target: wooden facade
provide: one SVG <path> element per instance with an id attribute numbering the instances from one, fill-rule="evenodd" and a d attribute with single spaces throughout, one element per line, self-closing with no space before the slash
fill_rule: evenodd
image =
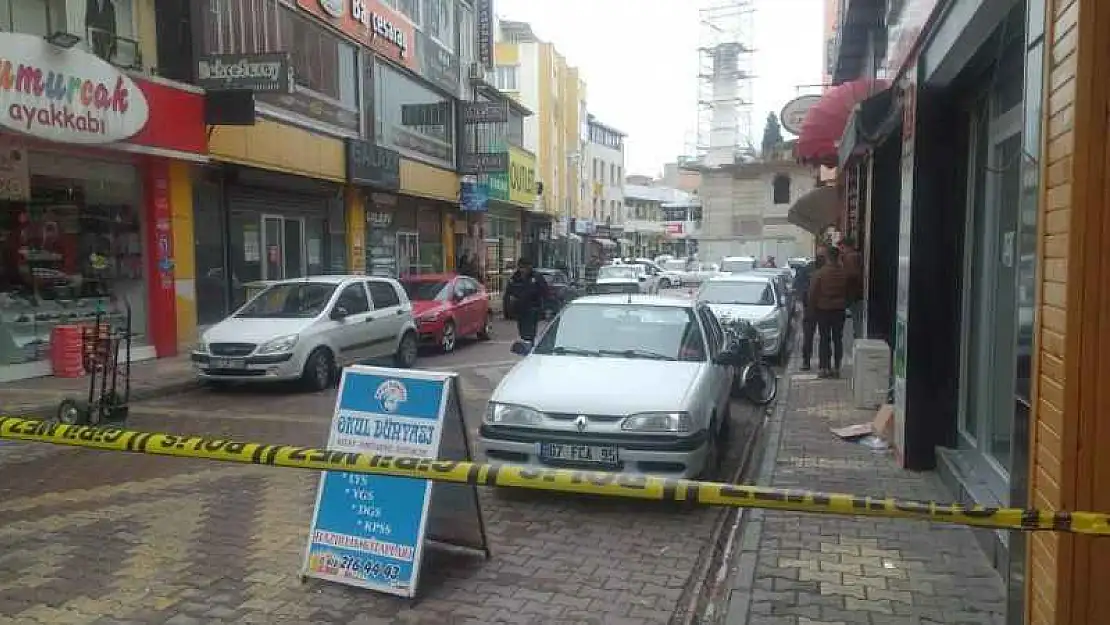
<path id="1" fill-rule="evenodd" d="M 1110 141 L 1110 83 L 1105 79 L 1110 66 L 1110 3 L 1105 0 L 1049 0 L 1046 11 L 1044 133 L 1042 138 L 1038 304 L 1030 459 L 1030 505 L 1051 509 L 1110 511 L 1110 340 Z M 1040 532 L 1031 537 L 1027 557 L 1025 622 L 1031 625 L 1094 625 L 1110 623 L 1110 541 Z"/>

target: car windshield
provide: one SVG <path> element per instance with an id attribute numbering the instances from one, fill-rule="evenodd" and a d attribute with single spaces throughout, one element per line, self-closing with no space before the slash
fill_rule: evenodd
<path id="1" fill-rule="evenodd" d="M 734 273 L 748 271 L 753 268 L 753 259 L 730 259 L 722 262 L 721 267 L 721 271 L 728 273 Z"/>
<path id="2" fill-rule="evenodd" d="M 535 354 L 609 357 L 694 362 L 704 361 L 706 357 L 705 345 L 702 334 L 691 309 L 683 307 L 661 306 L 641 306 L 621 304 L 577 304 L 569 307 L 550 326 L 534 349 Z"/>
<path id="3" fill-rule="evenodd" d="M 237 312 L 234 316 L 240 318 L 310 318 L 315 317 L 323 312 L 336 288 L 336 283 L 297 282 L 272 285 L 261 292 Z"/>
<path id="4" fill-rule="evenodd" d="M 705 284 L 699 293 L 697 299 L 710 304 L 768 305 L 774 305 L 775 301 L 773 291 L 769 283 L 760 282 L 726 281 L 713 281 Z"/>
<path id="5" fill-rule="evenodd" d="M 406 292 L 410 300 L 417 301 L 441 301 L 446 299 L 448 282 L 441 280 L 407 280 L 401 283 Z"/>
<path id="6" fill-rule="evenodd" d="M 598 279 L 622 279 L 635 280 L 637 274 L 636 269 L 630 266 L 607 266 L 599 268 Z"/>
<path id="7" fill-rule="evenodd" d="M 668 260 L 663 264 L 665 270 L 672 271 L 676 271 L 680 272 L 686 270 L 687 265 L 686 261 L 678 260 Z"/>

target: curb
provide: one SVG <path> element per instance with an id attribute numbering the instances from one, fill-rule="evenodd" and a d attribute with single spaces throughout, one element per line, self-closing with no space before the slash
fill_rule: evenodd
<path id="1" fill-rule="evenodd" d="M 194 379 L 189 379 L 146 388 L 132 389 L 130 398 L 130 402 L 136 402 L 171 395 L 183 394 L 201 387 L 200 381 Z M 58 396 L 58 401 L 33 406 L 19 410 L 22 416 L 30 418 L 47 419 L 55 418 L 59 400 L 69 397 L 73 397 L 77 395 L 60 392 Z"/>

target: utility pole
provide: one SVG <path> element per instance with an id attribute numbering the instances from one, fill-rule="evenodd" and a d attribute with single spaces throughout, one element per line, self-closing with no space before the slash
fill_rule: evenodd
<path id="1" fill-rule="evenodd" d="M 567 154 L 567 192 L 565 212 L 565 220 L 567 233 L 566 242 L 566 261 L 568 270 L 571 269 L 571 260 L 573 244 L 571 225 L 573 208 L 574 180 L 571 176 L 571 172 L 576 170 L 577 165 L 580 159 L 580 152 L 576 151 Z"/>

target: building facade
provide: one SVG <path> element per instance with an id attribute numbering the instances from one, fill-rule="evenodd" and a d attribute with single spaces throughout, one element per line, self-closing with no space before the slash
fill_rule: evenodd
<path id="1" fill-rule="evenodd" d="M 772 256 L 783 266 L 788 258 L 813 256 L 813 235 L 788 221 L 788 212 L 791 205 L 815 186 L 814 175 L 810 167 L 786 160 L 769 162 L 754 162 L 703 170 L 701 198 L 703 207 L 700 240 L 700 255 L 704 260 L 716 262 L 727 256 L 751 256 L 763 259 Z"/>
<path id="2" fill-rule="evenodd" d="M 577 217 L 591 220 L 597 224 L 595 241 L 598 251 L 611 255 L 617 252 L 618 242 L 624 239 L 624 227 L 625 133 L 603 123 L 591 114 L 587 116 L 587 140 L 584 161 L 587 167 L 585 179 L 587 183 L 588 198 L 584 203 L 584 214 Z"/>
<path id="3" fill-rule="evenodd" d="M 624 240 L 621 245 L 621 252 L 624 256 L 645 257 L 652 258 L 661 254 L 670 254 L 684 257 L 699 253 L 701 203 L 698 198 L 692 194 L 663 185 L 658 181 L 642 176 L 631 176 L 626 178 L 624 189 L 625 199 Z"/>
<path id="4" fill-rule="evenodd" d="M 863 168 L 866 193 L 856 206 L 846 205 L 843 226 L 862 234 L 868 278 L 867 333 L 890 338 L 894 362 L 895 440 L 901 462 L 910 469 L 936 469 L 960 500 L 981 505 L 1056 510 L 1110 510 L 1110 493 L 1098 486 L 1110 478 L 1110 464 L 1098 452 L 1110 439 L 1110 429 L 1101 426 L 1107 396 L 1101 352 L 1110 342 L 1110 329 L 1104 321 L 1106 202 L 1106 111 L 1110 98 L 1096 76 L 1110 64 L 1105 38 L 1110 31 L 1110 6 L 1091 0 L 1000 0 L 975 3 L 912 2 L 888 17 L 867 3 L 850 0 L 843 11 L 833 80 L 883 80 L 857 109 L 855 122 L 869 131 L 845 134 L 837 151 L 840 168 Z M 1110 574 L 1105 542 L 1069 534 L 978 531 L 980 543 L 1009 587 L 1008 622 L 1044 625 L 1110 622 L 1110 599 L 1100 585 Z M 952 328 L 949 337 L 938 338 L 937 327 Z"/>

